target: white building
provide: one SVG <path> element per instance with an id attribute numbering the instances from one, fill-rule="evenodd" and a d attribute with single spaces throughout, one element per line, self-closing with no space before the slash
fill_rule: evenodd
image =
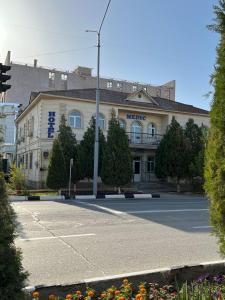
<path id="1" fill-rule="evenodd" d="M 9 165 L 12 162 L 15 156 L 16 145 L 15 140 L 16 142 L 16 133 L 15 120 L 18 113 L 19 108 L 19 104 L 15 103 L 0 103 L 0 136 L 3 140 L 3 141 L 0 145 L 0 153 L 3 157 L 3 159 L 7 160 Z"/>
<path id="2" fill-rule="evenodd" d="M 197 125 L 202 125 L 209 126 L 209 115 L 208 111 L 195 107 L 163 98 L 150 96 L 144 89 L 131 93 L 127 93 L 105 89 L 101 89 L 100 96 L 100 126 L 106 136 L 111 112 L 114 108 L 121 124 L 127 133 L 133 157 L 133 167 L 134 171 L 133 182 L 148 181 L 154 177 L 154 162 L 155 152 L 161 139 L 174 116 L 183 127 L 191 117 Z M 57 133 L 61 116 L 65 115 L 68 123 L 72 128 L 79 142 L 82 138 L 91 118 L 95 113 L 95 105 L 96 89 L 77 89 L 73 90 L 68 90 L 33 93 L 31 98 L 31 102 L 26 108 L 18 117 L 16 121 L 18 130 L 17 151 L 17 165 L 23 164 L 25 172 L 30 182 L 36 187 L 44 186 L 46 178 L 49 159 L 49 154 L 52 148 L 53 140 Z"/>
<path id="3" fill-rule="evenodd" d="M 10 65 L 11 69 L 7 74 L 11 75 L 11 79 L 7 82 L 12 86 L 2 97 L 2 102 L 13 102 L 22 104 L 24 109 L 28 104 L 31 91 L 37 92 L 47 90 L 77 89 L 96 88 L 97 82 L 96 76 L 92 76 L 92 69 L 85 67 L 78 67 L 73 71 L 65 71 L 38 66 L 36 58 L 33 65 L 11 62 L 11 55 L 9 51 L 4 64 Z M 156 96 L 172 100 L 175 100 L 175 81 L 173 80 L 164 84 L 156 86 L 149 84 L 134 82 L 118 79 L 101 77 L 100 80 L 100 88 L 127 93 L 131 93 L 143 89 L 152 96 Z"/>

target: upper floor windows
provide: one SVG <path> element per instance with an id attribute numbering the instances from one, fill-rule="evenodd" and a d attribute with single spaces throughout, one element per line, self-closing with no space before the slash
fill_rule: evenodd
<path id="1" fill-rule="evenodd" d="M 69 125 L 73 128 L 81 128 L 81 116 L 80 112 L 71 112 L 69 115 Z"/>
<path id="2" fill-rule="evenodd" d="M 124 129 L 125 131 L 126 127 L 126 123 L 125 120 L 121 119 L 119 119 L 119 121 L 120 127 Z"/>
<path id="3" fill-rule="evenodd" d="M 49 87 L 55 87 L 55 73 L 53 72 L 49 72 Z"/>
<path id="4" fill-rule="evenodd" d="M 68 75 L 66 74 L 61 74 L 61 84 L 63 89 L 67 89 L 68 85 L 67 84 Z"/>
<path id="5" fill-rule="evenodd" d="M 117 82 L 116 86 L 118 89 L 122 89 L 122 83 L 121 82 Z"/>
<path id="6" fill-rule="evenodd" d="M 105 118 L 103 114 L 99 113 L 99 121 L 98 122 L 100 129 L 105 130 Z M 95 119 L 95 114 L 94 117 Z"/>
<path id="7" fill-rule="evenodd" d="M 133 92 L 137 91 L 137 85 L 134 85 L 132 86 Z"/>
<path id="8" fill-rule="evenodd" d="M 156 134 L 156 127 L 154 123 L 150 123 L 148 126 L 148 134 L 152 136 L 155 136 Z"/>
<path id="9" fill-rule="evenodd" d="M 112 88 L 113 84 L 112 81 L 108 81 L 107 84 L 107 88 Z"/>

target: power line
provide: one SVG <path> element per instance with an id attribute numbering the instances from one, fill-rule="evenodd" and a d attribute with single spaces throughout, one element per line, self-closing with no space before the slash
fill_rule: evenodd
<path id="1" fill-rule="evenodd" d="M 38 57 L 43 56 L 54 55 L 67 53 L 79 51 L 95 48 L 96 48 L 96 46 L 92 46 L 90 47 L 80 48 L 74 49 L 70 49 L 61 51 L 51 52 L 41 53 L 28 56 L 17 57 L 14 59 L 30 58 Z"/>

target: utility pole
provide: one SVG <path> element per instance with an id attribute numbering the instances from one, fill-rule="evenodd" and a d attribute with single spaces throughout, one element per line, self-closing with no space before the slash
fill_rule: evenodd
<path id="1" fill-rule="evenodd" d="M 99 151 L 99 112 L 100 92 L 100 88 L 99 84 L 100 76 L 100 45 L 101 47 L 100 41 L 100 37 L 102 26 L 104 21 L 111 2 L 111 0 L 109 0 L 100 26 L 98 31 L 96 30 L 86 30 L 86 32 L 92 32 L 97 33 L 97 79 L 96 98 L 96 109 L 95 128 L 95 136 L 94 155 L 94 163 L 93 182 L 93 195 L 97 196 L 98 187 L 97 185 L 98 175 L 98 171 Z"/>
<path id="2" fill-rule="evenodd" d="M 73 162 L 73 158 L 71 158 L 70 161 L 70 166 L 69 181 L 69 198 L 71 195 L 71 177 Z"/>

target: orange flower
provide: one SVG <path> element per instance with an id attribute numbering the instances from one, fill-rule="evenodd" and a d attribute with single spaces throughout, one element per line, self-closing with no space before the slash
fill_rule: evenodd
<path id="1" fill-rule="evenodd" d="M 124 279 L 123 282 L 124 285 L 128 285 L 129 282 L 128 279 Z"/>
<path id="2" fill-rule="evenodd" d="M 39 297 L 39 292 L 35 291 L 32 293 L 32 296 L 34 299 L 38 299 Z"/>
<path id="3" fill-rule="evenodd" d="M 125 297 L 121 296 L 117 299 L 120 300 L 125 300 Z"/>
<path id="4" fill-rule="evenodd" d="M 113 294 L 114 292 L 115 291 L 111 288 L 109 288 L 108 291 L 110 294 Z"/>
<path id="5" fill-rule="evenodd" d="M 101 298 L 105 298 L 106 297 L 106 293 L 102 293 L 101 296 Z"/>
<path id="6" fill-rule="evenodd" d="M 94 296 L 94 292 L 92 291 L 88 291 L 88 293 L 87 293 L 89 297 L 93 297 Z"/>
<path id="7" fill-rule="evenodd" d="M 73 298 L 72 294 L 67 294 L 65 299 L 67 299 L 71 300 Z"/>
<path id="8" fill-rule="evenodd" d="M 79 291 L 76 291 L 76 295 L 79 296 L 81 296 L 81 291 L 77 290 Z"/>
<path id="9" fill-rule="evenodd" d="M 143 284 L 139 285 L 139 289 L 145 288 L 145 286 L 146 285 Z"/>
<path id="10" fill-rule="evenodd" d="M 49 295 L 49 298 L 47 299 L 52 300 L 56 300 L 56 296 L 53 294 Z"/>
<path id="11" fill-rule="evenodd" d="M 135 300 L 140 300 L 141 296 L 142 298 L 141 294 L 137 294 L 135 298 L 137 299 Z"/>
<path id="12" fill-rule="evenodd" d="M 118 290 L 116 290 L 115 293 L 116 296 L 120 295 L 120 291 Z"/>
<path id="13" fill-rule="evenodd" d="M 146 293 L 146 289 L 145 288 L 141 288 L 140 291 L 143 295 L 144 294 Z"/>

